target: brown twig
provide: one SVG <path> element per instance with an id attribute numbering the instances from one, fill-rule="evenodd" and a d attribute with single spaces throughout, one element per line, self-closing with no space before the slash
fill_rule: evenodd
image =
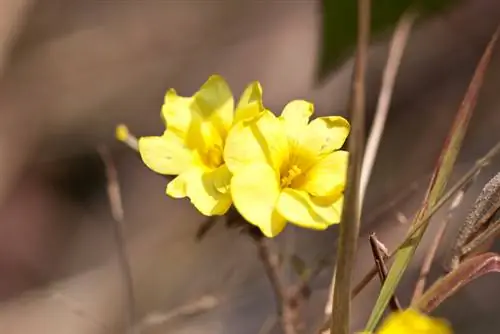
<path id="1" fill-rule="evenodd" d="M 341 221 L 336 266 L 332 283 L 333 287 L 331 295 L 333 313 L 330 328 L 332 334 L 349 334 L 351 306 L 351 285 L 360 227 L 360 181 L 364 150 L 365 135 L 364 131 L 365 121 L 365 86 L 370 32 L 371 12 L 371 0 L 358 0 L 358 33 L 351 101 L 350 116 L 352 127 L 350 138 L 348 144 L 349 160 L 345 193 L 345 202 Z"/>
<path id="2" fill-rule="evenodd" d="M 427 313 L 431 312 L 444 301 L 466 285 L 478 278 L 490 273 L 500 273 L 500 255 L 495 253 L 485 253 L 473 257 L 466 260 L 459 265 L 457 269 L 449 273 L 434 283 L 424 294 L 419 300 L 412 304 L 412 307 L 416 308 L 423 312 Z"/>
<path id="3" fill-rule="evenodd" d="M 270 249 L 266 238 L 262 237 L 254 238 L 257 248 L 259 257 L 264 266 L 265 271 L 273 290 L 277 305 L 277 311 L 283 330 L 284 334 L 294 334 L 298 333 L 298 301 L 294 300 L 289 292 L 285 283 L 280 273 L 281 272 L 278 257 Z"/>
<path id="4" fill-rule="evenodd" d="M 135 333 L 141 333 L 150 328 L 164 325 L 180 317 L 184 317 L 193 316 L 211 310 L 219 305 L 220 302 L 218 298 L 210 295 L 206 295 L 193 302 L 187 304 L 168 312 L 162 313 L 157 312 L 149 314 L 140 322 L 135 327 Z"/>
<path id="5" fill-rule="evenodd" d="M 412 299 L 412 303 L 420 299 L 424 292 L 427 277 L 428 277 L 434 259 L 438 248 L 444 235 L 444 233 L 456 210 L 460 205 L 463 199 L 465 193 L 472 183 L 473 182 L 469 182 L 455 197 L 450 206 L 446 216 L 439 227 L 429 248 L 425 256 L 420 272 L 419 278 L 415 287 Z"/>
<path id="6" fill-rule="evenodd" d="M 377 154 L 379 145 L 383 134 L 392 96 L 392 94 L 402 57 L 414 22 L 416 18 L 416 13 L 412 11 L 406 11 L 399 21 L 392 38 L 389 53 L 383 74 L 382 85 L 378 98 L 377 107 L 372 128 L 368 137 L 365 153 L 363 159 L 360 186 L 360 207 L 364 200 L 366 190 Z"/>
<path id="7" fill-rule="evenodd" d="M 377 268 L 380 280 L 383 285 L 387 277 L 387 271 L 388 273 L 387 267 L 384 260 L 388 258 L 388 254 L 382 254 L 380 245 L 380 241 L 379 241 L 374 233 L 369 235 L 369 240 L 371 248 Z M 395 295 L 393 295 L 390 301 L 389 305 L 392 311 L 397 311 L 401 310 L 401 305 L 399 301 Z"/>
<path id="8" fill-rule="evenodd" d="M 446 203 L 449 199 L 461 189 L 483 168 L 489 163 L 492 158 L 500 153 L 500 141 L 488 152 L 483 157 L 476 161 L 475 165 L 466 173 L 462 177 L 457 183 L 446 192 L 422 219 L 419 225 L 415 227 L 412 231 L 396 248 L 389 256 L 389 259 L 393 257 L 396 251 L 402 247 L 413 238 L 414 234 Z M 353 289 L 352 294 L 353 298 L 355 298 L 377 274 L 377 268 L 374 266 Z"/>
<path id="9" fill-rule="evenodd" d="M 117 171 L 107 147 L 101 146 L 97 149 L 104 164 L 107 180 L 107 191 L 110 204 L 111 212 L 113 219 L 113 231 L 117 248 L 118 261 L 124 282 L 127 301 L 127 329 L 132 333 L 134 332 L 135 314 L 136 316 L 135 305 L 135 298 L 131 268 L 126 249 L 124 233 L 124 213 L 118 179 Z"/>

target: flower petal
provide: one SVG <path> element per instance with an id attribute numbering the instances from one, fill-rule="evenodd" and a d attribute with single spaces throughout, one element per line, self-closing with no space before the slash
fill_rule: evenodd
<path id="1" fill-rule="evenodd" d="M 192 203 L 200 213 L 206 216 L 221 215 L 225 214 L 231 206 L 232 202 L 230 194 L 228 192 L 222 193 L 217 190 L 218 187 L 223 184 L 229 184 L 230 180 L 230 174 L 218 169 L 207 172 L 200 168 L 189 170 L 184 177 L 186 185 L 186 192 Z M 223 165 L 221 169 L 225 168 Z"/>
<path id="2" fill-rule="evenodd" d="M 233 124 L 238 122 L 258 115 L 264 111 L 262 99 L 262 88 L 259 82 L 255 81 L 248 85 L 244 91 L 240 99 L 236 109 Z"/>
<path id="3" fill-rule="evenodd" d="M 314 196 L 328 196 L 337 195 L 342 192 L 345 187 L 347 170 L 348 159 L 349 155 L 347 151 L 335 151 L 317 161 L 305 174 L 304 180 L 298 188 L 305 191 Z"/>
<path id="4" fill-rule="evenodd" d="M 233 126 L 227 138 L 224 151 L 224 159 L 230 171 L 234 173 L 239 169 L 250 164 L 259 163 L 267 163 L 278 171 L 288 158 L 288 144 L 283 126 L 277 117 L 269 111 L 267 110 L 255 117 L 238 123 Z"/>
<path id="5" fill-rule="evenodd" d="M 341 148 L 345 141 L 350 131 L 350 125 L 345 118 L 338 116 L 332 116 L 328 117 L 321 117 L 314 120 L 308 125 L 306 133 L 302 140 L 302 148 L 307 150 L 316 156 L 320 156 L 324 154 L 328 154 Z"/>
<path id="6" fill-rule="evenodd" d="M 268 164 L 252 164 L 239 169 L 237 174 L 234 174 L 231 183 L 231 192 L 234 204 L 239 213 L 250 223 L 259 227 L 263 234 L 268 237 L 273 237 L 280 233 L 285 226 L 286 221 L 275 209 L 275 205 L 279 197 L 280 192 L 278 175 Z"/>
<path id="7" fill-rule="evenodd" d="M 225 80 L 217 74 L 210 77 L 192 97 L 184 97 L 177 95 L 176 91 L 172 89 L 167 91 L 162 109 L 162 116 L 167 128 L 175 133 L 184 140 L 186 145 L 192 149 L 197 149 L 204 151 L 208 150 L 215 146 L 221 146 L 233 122 L 233 115 L 234 101 L 230 90 Z"/>
<path id="8" fill-rule="evenodd" d="M 220 75 L 212 75 L 202 86 L 198 92 L 193 97 L 196 110 L 204 121 L 211 122 L 224 139 L 227 133 L 233 122 L 234 102 L 232 93 L 226 81 Z"/>
<path id="9" fill-rule="evenodd" d="M 182 173 L 169 182 L 166 189 L 166 194 L 171 197 L 176 198 L 183 198 L 187 196 L 187 193 L 186 178 L 188 175 L 188 173 Z"/>
<path id="10" fill-rule="evenodd" d="M 262 88 L 259 82 L 257 81 L 253 81 L 255 82 L 250 83 L 245 89 L 240 98 L 237 106 L 236 109 L 239 109 L 253 102 L 258 102 L 262 103 Z"/>
<path id="11" fill-rule="evenodd" d="M 183 145 L 179 137 L 170 131 L 166 131 L 162 136 L 141 137 L 138 142 L 138 148 L 142 159 L 146 166 L 157 173 L 167 175 L 177 175 L 191 167 L 193 160 L 191 152 Z"/>
<path id="12" fill-rule="evenodd" d="M 161 115 L 166 127 L 167 128 L 175 133 L 181 138 L 185 138 L 187 133 L 189 130 L 192 122 L 193 114 L 191 106 L 193 102 L 193 98 L 179 96 L 174 89 L 169 89 L 166 94 L 164 99 L 164 103 L 162 106 Z"/>
<path id="13" fill-rule="evenodd" d="M 314 113 L 314 106 L 312 103 L 302 100 L 296 100 L 287 104 L 283 110 L 280 119 L 283 121 L 286 133 L 289 140 L 293 145 L 299 143 L 302 135 L 303 135 L 309 121 L 310 116 Z"/>
<path id="14" fill-rule="evenodd" d="M 335 201 L 321 201 L 318 199 L 311 196 L 306 192 L 289 188 L 285 188 L 281 193 L 278 201 L 277 208 L 278 212 L 290 222 L 299 226 L 312 229 L 320 230 L 324 230 L 330 225 L 340 222 L 340 214 L 338 210 L 334 205 Z"/>
<path id="15" fill-rule="evenodd" d="M 423 334 L 451 334 L 452 332 L 451 328 L 446 321 L 428 316 L 411 309 L 408 309 L 403 311 L 392 313 L 386 319 L 377 333 L 382 334 L 416 333 Z"/>

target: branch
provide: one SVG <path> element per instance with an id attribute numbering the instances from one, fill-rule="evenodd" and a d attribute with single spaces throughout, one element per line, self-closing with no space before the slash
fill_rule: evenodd
<path id="1" fill-rule="evenodd" d="M 107 188 L 108 196 L 111 208 L 111 212 L 113 219 L 113 230 L 117 249 L 119 265 L 125 285 L 125 290 L 127 301 L 127 308 L 128 312 L 127 317 L 127 322 L 129 331 L 133 332 L 136 312 L 135 311 L 135 302 L 133 282 L 130 265 L 126 249 L 124 234 L 124 214 L 119 185 L 117 172 L 111 156 L 108 150 L 105 146 L 98 147 L 98 151 L 104 164 L 107 180 Z"/>

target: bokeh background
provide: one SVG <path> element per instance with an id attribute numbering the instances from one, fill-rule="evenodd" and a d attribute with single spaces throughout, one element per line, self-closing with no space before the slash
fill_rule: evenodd
<path id="1" fill-rule="evenodd" d="M 345 114 L 350 85 L 355 7 L 345 1 L 169 0 L 0 0 L 0 300 L 0 333 L 86 334 L 123 333 L 126 310 L 116 256 L 103 167 L 95 149 L 100 143 L 110 146 L 119 174 L 126 216 L 126 235 L 137 298 L 138 317 L 151 323 L 142 333 L 256 334 L 274 309 L 274 300 L 252 244 L 244 237 L 218 224 L 201 243 L 193 238 L 203 218 L 186 201 L 169 199 L 164 194 L 165 180 L 146 169 L 132 152 L 113 140 L 116 123 L 127 123 L 136 135 L 158 134 L 163 130 L 159 114 L 165 91 L 172 86 L 183 95 L 191 95 L 213 72 L 225 76 L 237 96 L 248 82 L 258 80 L 263 84 L 265 104 L 277 113 L 291 99 L 307 99 L 315 102 L 317 115 Z M 478 61 L 500 19 L 500 2 L 489 0 L 464 0 L 460 1 L 420 2 L 430 13 L 420 17 L 410 37 L 397 81 L 386 130 L 367 195 L 356 275 L 358 280 L 372 264 L 367 237 L 374 230 L 390 249 L 401 240 L 419 203 L 441 146 Z M 498 315 L 500 282 L 495 274 L 476 281 L 440 307 L 436 313 L 450 319 L 457 333 L 497 333 L 500 323 Z M 455 174 L 455 180 L 500 139 L 500 50 L 495 51 Z M 411 1 L 385 1 L 372 3 L 377 18 L 370 53 L 368 84 L 368 113 L 373 116 L 393 23 Z M 335 255 L 336 226 L 323 233 L 288 228 L 276 241 L 276 251 L 299 254 L 311 267 L 319 256 Z M 315 281 L 307 314 L 308 324 L 316 324 L 321 317 L 331 275 L 331 267 Z M 375 300 L 380 283 L 374 281 L 354 302 L 353 330 L 361 329 Z M 499 158 L 485 169 L 468 193 L 452 225 L 459 226 L 485 181 L 499 170 Z M 404 302 L 408 302 L 422 257 L 420 251 L 397 293 Z M 179 315 L 186 305 L 197 305 L 201 297 L 212 301 L 206 308 Z M 433 269 L 434 277 L 443 271 L 439 262 Z"/>

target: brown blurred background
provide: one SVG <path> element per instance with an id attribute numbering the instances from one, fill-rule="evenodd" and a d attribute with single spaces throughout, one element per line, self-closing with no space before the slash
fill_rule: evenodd
<path id="1" fill-rule="evenodd" d="M 194 1 L 0 0 L 0 240 L 0 333 L 81 334 L 122 333 L 125 310 L 120 275 L 114 262 L 115 249 L 102 165 L 94 149 L 100 142 L 110 146 L 118 168 L 125 205 L 127 239 L 133 270 L 139 316 L 157 319 L 158 324 L 149 326 L 143 333 L 221 333 L 236 334 L 257 333 L 274 307 L 270 290 L 252 244 L 235 231 L 228 231 L 220 224 L 200 243 L 193 236 L 203 219 L 186 201 L 169 199 L 164 194 L 165 181 L 142 166 L 134 154 L 113 140 L 114 128 L 118 122 L 126 122 L 137 135 L 157 134 L 162 130 L 159 113 L 165 91 L 170 86 L 189 96 L 214 72 L 225 76 L 237 96 L 249 81 L 258 80 L 263 84 L 265 104 L 277 112 L 291 99 L 303 98 L 315 101 L 317 114 L 345 114 L 352 63 L 349 59 L 320 85 L 315 80 L 321 15 L 318 1 L 259 1 L 245 0 Z M 398 79 L 386 131 L 367 195 L 356 280 L 364 274 L 371 262 L 366 235 L 374 230 L 390 248 L 398 243 L 417 207 L 440 148 L 477 63 L 500 18 L 500 2 L 488 0 L 468 0 L 448 11 L 418 24 L 411 36 Z M 437 311 L 452 321 L 457 333 L 494 333 L 500 324 L 497 314 L 500 283 L 494 274 L 469 286 Z M 500 51 L 495 52 L 455 175 L 457 178 L 499 140 L 500 120 Z M 289 228 L 277 241 L 277 250 L 299 253 L 311 266 L 317 256 L 334 253 L 337 226 L 324 233 Z M 369 111 L 373 115 L 390 32 L 374 40 L 371 52 L 368 93 Z M 354 329 L 360 330 L 374 302 L 379 284 L 375 281 L 354 303 Z M 315 283 L 308 320 L 312 323 L 321 316 L 331 273 L 327 271 Z M 454 224 L 458 226 L 484 183 L 500 166 L 499 159 L 484 171 L 468 194 Z M 215 299 L 215 306 L 188 316 L 174 316 L 180 307 L 197 301 L 205 295 Z M 417 261 L 400 288 L 401 299 L 407 303 L 418 268 Z M 391 208 L 385 205 L 415 184 L 417 190 Z"/>

